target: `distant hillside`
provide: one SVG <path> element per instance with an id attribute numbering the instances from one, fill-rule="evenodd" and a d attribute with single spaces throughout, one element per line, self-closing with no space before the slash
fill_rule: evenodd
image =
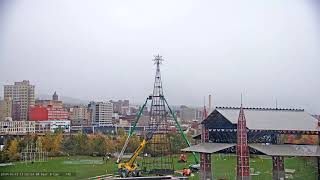
<path id="1" fill-rule="evenodd" d="M 83 100 L 75 98 L 64 96 L 59 96 L 59 100 L 63 101 L 64 104 L 81 105 L 80 104 L 82 105 L 86 105 L 90 102 L 86 100 Z M 52 99 L 52 95 L 50 95 L 38 94 L 37 96 L 36 94 L 36 99 L 46 100 L 48 99 Z"/>

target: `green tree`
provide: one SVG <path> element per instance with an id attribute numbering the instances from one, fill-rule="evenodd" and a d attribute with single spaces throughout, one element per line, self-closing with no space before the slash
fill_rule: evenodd
<path id="1" fill-rule="evenodd" d="M 119 135 L 117 136 L 123 137 L 121 136 L 126 136 L 126 133 L 124 129 L 123 128 L 119 128 L 117 134 Z"/>
<path id="2" fill-rule="evenodd" d="M 89 146 L 88 142 L 88 138 L 86 134 L 84 134 L 81 132 L 78 133 L 74 136 L 72 137 L 75 142 L 74 143 L 75 146 L 73 147 L 75 148 L 74 151 L 76 154 L 83 155 L 88 155 Z"/>
<path id="3" fill-rule="evenodd" d="M 3 163 L 8 161 L 9 159 L 8 152 L 7 154 L 8 147 L 10 143 L 10 140 L 5 140 L 3 149 L 4 150 L 0 151 L 0 162 Z"/>
<path id="4" fill-rule="evenodd" d="M 95 152 L 96 151 L 100 153 L 98 154 L 105 154 L 106 152 L 106 139 L 104 135 L 100 133 L 98 134 L 96 134 L 94 141 Z"/>
<path id="5" fill-rule="evenodd" d="M 74 154 L 72 155 L 76 154 L 76 145 L 75 138 L 68 136 L 70 137 L 65 137 L 63 140 L 63 148 L 64 152 L 68 153 L 69 154 Z"/>
<path id="6" fill-rule="evenodd" d="M 171 149 L 173 153 L 178 153 L 182 152 L 180 150 L 187 147 L 187 145 L 183 138 L 182 138 L 181 134 L 177 133 L 175 133 L 171 132 L 170 134 L 169 132 L 169 136 L 171 145 Z"/>
<path id="7" fill-rule="evenodd" d="M 88 135 L 88 142 L 89 146 L 90 150 L 89 148 L 90 153 L 94 153 L 92 152 L 99 153 L 100 155 L 104 155 L 106 152 L 106 139 L 105 135 L 104 135 L 100 133 L 96 134 Z"/>
<path id="8" fill-rule="evenodd" d="M 39 137 L 35 134 L 27 134 L 27 135 L 21 138 L 21 139 L 22 140 L 18 139 L 19 143 L 19 149 L 23 149 L 24 148 L 29 144 L 34 144 L 37 140 Z"/>
<path id="9" fill-rule="evenodd" d="M 131 153 L 135 151 L 138 147 L 140 144 L 140 138 L 135 134 L 131 136 L 127 149 L 127 152 L 131 152 Z"/>

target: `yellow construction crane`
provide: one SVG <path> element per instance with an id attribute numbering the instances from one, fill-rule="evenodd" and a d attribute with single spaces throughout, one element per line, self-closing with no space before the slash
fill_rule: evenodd
<path id="1" fill-rule="evenodd" d="M 135 162 L 136 159 L 145 147 L 148 142 L 152 139 L 153 134 L 152 130 L 151 132 L 148 132 L 145 139 L 141 142 L 139 146 L 127 162 L 119 163 L 118 166 L 118 170 L 121 177 L 131 177 L 129 176 L 136 177 L 141 176 L 141 173 L 139 169 L 138 170 L 138 166 Z"/>

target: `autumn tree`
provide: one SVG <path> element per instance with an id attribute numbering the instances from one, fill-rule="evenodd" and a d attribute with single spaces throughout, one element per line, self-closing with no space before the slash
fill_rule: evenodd
<path id="1" fill-rule="evenodd" d="M 62 148 L 63 135 L 61 131 L 57 131 L 57 133 L 56 131 L 52 137 L 52 144 L 51 151 L 55 153 L 57 153 L 61 152 Z"/>
<path id="2" fill-rule="evenodd" d="M 44 151 L 51 152 L 52 148 L 52 143 L 53 139 L 51 134 L 50 133 L 46 133 L 44 137 L 43 135 L 43 138 L 41 138 L 42 147 Z"/>
<path id="3" fill-rule="evenodd" d="M 87 136 L 87 140 L 88 148 L 86 150 L 88 154 L 93 154 L 95 151 L 94 143 L 95 135 L 93 134 L 88 134 Z"/>
<path id="4" fill-rule="evenodd" d="M 106 139 L 105 135 L 104 135 L 100 133 L 96 134 L 90 135 L 88 137 L 88 144 L 90 145 L 92 152 L 96 152 L 101 155 L 104 155 L 106 152 L 106 146 L 107 148 L 106 142 L 107 144 Z"/>
<path id="5" fill-rule="evenodd" d="M 107 135 L 105 142 L 106 142 L 105 144 L 106 148 L 106 152 L 109 153 L 114 153 L 116 150 L 115 142 L 116 142 L 112 137 L 108 136 Z"/>
<path id="6" fill-rule="evenodd" d="M 128 152 L 134 152 L 140 144 L 140 138 L 135 134 L 133 135 L 132 135 L 128 144 L 127 151 Z"/>
<path id="7" fill-rule="evenodd" d="M 115 142 L 116 151 L 119 151 L 117 152 L 121 151 L 121 150 L 124 145 L 127 138 L 127 134 L 126 134 L 124 129 L 123 128 L 119 128 L 118 131 L 116 138 L 114 142 Z"/>
<path id="8" fill-rule="evenodd" d="M 19 154 L 18 147 L 19 143 L 17 139 L 13 139 L 15 140 L 11 140 L 9 143 L 8 148 L 6 151 L 6 153 L 10 161 L 13 161 L 18 160 L 19 156 Z"/>

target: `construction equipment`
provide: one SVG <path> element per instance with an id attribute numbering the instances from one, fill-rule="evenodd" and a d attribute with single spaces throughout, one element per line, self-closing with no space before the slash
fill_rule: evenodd
<path id="1" fill-rule="evenodd" d="M 200 169 L 200 164 L 193 164 L 189 166 L 189 168 L 191 171 L 192 172 L 198 172 Z"/>
<path id="2" fill-rule="evenodd" d="M 135 162 L 136 159 L 145 147 L 147 143 L 151 140 L 153 135 L 153 131 L 151 131 L 147 133 L 146 137 L 140 144 L 140 145 L 135 151 L 128 161 L 123 163 L 119 163 L 118 166 L 118 170 L 121 177 L 131 177 L 129 176 L 136 177 L 141 176 L 141 173 L 139 169 L 138 170 L 138 166 Z"/>
<path id="3" fill-rule="evenodd" d="M 182 174 L 184 176 L 190 176 L 191 174 L 191 170 L 188 168 L 184 168 Z"/>
<path id="4" fill-rule="evenodd" d="M 137 165 L 134 164 L 134 162 L 137 157 L 142 151 L 144 147 L 147 143 L 150 145 L 151 153 L 160 152 L 158 157 L 150 159 L 150 162 L 147 157 L 143 160 L 147 160 L 142 164 L 145 166 L 144 169 L 148 169 L 150 174 L 169 174 L 174 172 L 173 160 L 171 154 L 170 147 L 171 147 L 169 138 L 165 137 L 168 131 L 167 126 L 167 113 L 165 106 L 166 105 L 170 111 L 170 113 L 176 124 L 176 126 L 187 145 L 190 147 L 191 145 L 177 120 L 176 116 L 169 106 L 163 94 L 162 84 L 160 72 L 160 65 L 163 60 L 161 56 L 157 55 L 153 60 L 157 67 L 156 72 L 154 85 L 153 94 L 147 98 L 136 117 L 136 120 L 132 124 L 128 136 L 122 149 L 118 157 L 117 161 L 119 169 L 124 176 L 129 176 L 136 175 L 139 173 Z M 158 133 L 161 140 L 163 140 L 162 144 L 155 142 L 151 141 L 148 143 L 150 139 L 147 138 L 142 142 L 133 155 L 127 162 L 121 162 L 122 157 L 129 143 L 129 141 L 135 130 L 143 110 L 146 105 L 148 100 L 151 100 L 150 121 L 148 129 L 153 129 L 150 134 Z M 200 164 L 197 155 L 194 153 L 193 154 L 196 164 Z M 154 132 L 157 127 L 158 128 L 165 133 Z"/>
<path id="5" fill-rule="evenodd" d="M 152 130 L 148 132 L 145 139 L 141 142 L 140 146 L 136 149 L 134 153 L 131 157 L 127 162 L 120 163 L 124 152 L 126 149 L 130 139 L 135 130 L 136 125 L 141 116 L 143 110 L 147 103 L 152 97 L 149 96 L 141 108 L 138 114 L 136 119 L 133 123 L 130 130 L 126 141 L 123 147 L 121 152 L 118 157 L 117 164 L 118 162 L 118 170 L 121 177 L 126 177 L 131 176 L 136 177 L 141 175 L 141 173 L 138 169 L 138 165 L 134 163 L 136 159 L 145 147 L 148 142 L 152 139 L 155 129 Z M 165 102 L 168 107 L 169 111 L 176 123 L 176 127 L 177 127 L 181 135 L 185 141 L 188 146 L 190 147 L 191 145 L 185 134 L 182 129 L 175 115 L 171 109 L 165 98 L 161 96 Z M 199 166 L 199 162 L 198 158 L 194 152 L 193 154 L 196 164 L 191 164 L 188 168 L 195 172 L 197 168 L 191 168 L 195 166 L 197 167 Z M 186 157 L 185 160 L 186 162 Z"/>
<path id="6" fill-rule="evenodd" d="M 137 115 L 135 120 L 132 124 L 130 128 L 130 130 L 128 134 L 128 136 L 122 149 L 118 157 L 117 162 L 117 163 L 121 163 L 120 162 L 123 156 L 124 152 L 126 149 L 128 145 L 130 138 L 133 134 L 135 130 L 137 124 L 148 101 L 149 100 L 153 99 L 152 98 L 150 95 L 145 101 L 145 102 L 141 108 L 140 109 Z"/>

